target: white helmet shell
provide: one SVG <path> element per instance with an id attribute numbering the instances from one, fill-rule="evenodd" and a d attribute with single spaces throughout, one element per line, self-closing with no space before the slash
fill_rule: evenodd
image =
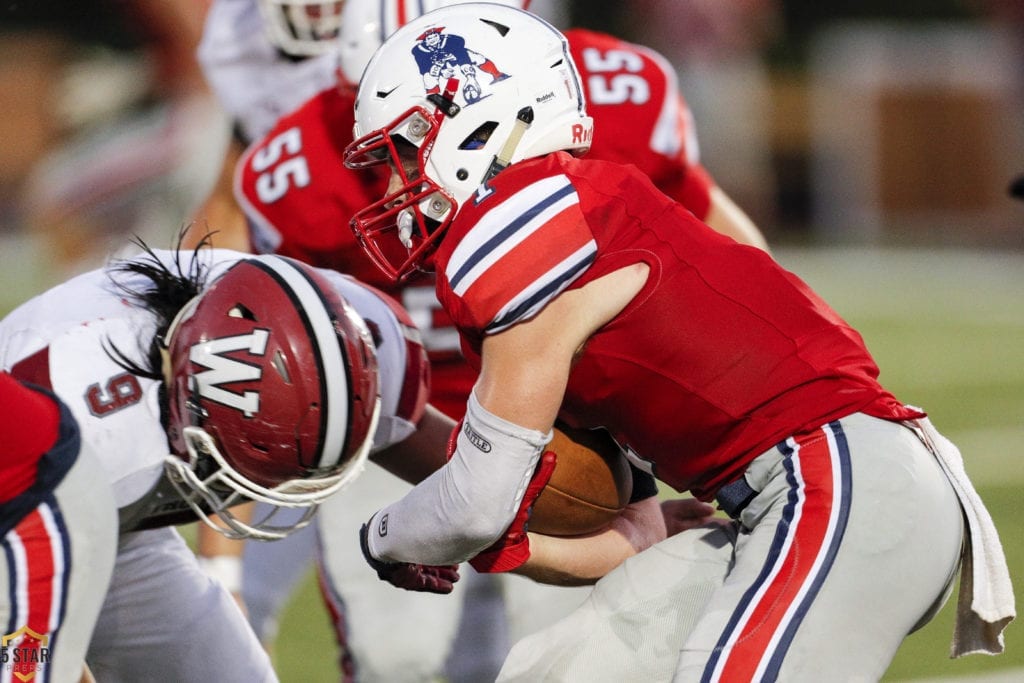
<path id="1" fill-rule="evenodd" d="M 364 69 L 374 53 L 391 34 L 423 14 L 448 6 L 464 4 L 472 0 L 346 0 L 339 43 L 340 68 L 345 78 L 352 83 L 358 83 Z M 524 10 L 529 8 L 530 0 L 491 0 L 495 3 Z"/>

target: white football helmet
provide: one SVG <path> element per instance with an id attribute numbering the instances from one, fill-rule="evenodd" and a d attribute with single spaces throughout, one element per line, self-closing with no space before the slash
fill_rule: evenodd
<path id="1" fill-rule="evenodd" d="M 344 78 L 353 84 L 357 84 L 365 67 L 374 53 L 388 36 L 411 21 L 428 12 L 452 5 L 465 4 L 473 0 L 347 0 L 343 12 L 339 45 L 340 67 Z M 528 11 L 530 0 L 489 0 L 495 3 Z"/>
<path id="2" fill-rule="evenodd" d="M 287 54 L 298 57 L 316 56 L 336 49 L 342 23 L 342 16 L 345 0 L 325 1 L 321 0 L 257 0 L 267 35 L 272 43 Z"/>
<path id="3" fill-rule="evenodd" d="M 392 279 L 401 281 L 423 268 L 459 207 L 487 180 L 509 164 L 561 150 L 582 155 L 591 145 L 593 121 L 586 113 L 581 82 L 564 36 L 550 24 L 527 12 L 494 3 L 468 3 L 445 7 L 419 17 L 390 35 L 367 65 L 361 79 L 356 102 L 355 140 L 346 151 L 346 164 L 350 169 L 391 162 L 394 174 L 386 197 L 354 215 L 351 226 L 374 262 Z"/>
<path id="4" fill-rule="evenodd" d="M 307 524 L 320 503 L 359 475 L 370 451 L 380 412 L 376 352 L 367 324 L 322 276 L 309 266 L 278 256 L 259 256 L 239 260 L 180 311 L 165 336 L 169 441 L 174 452 L 164 460 L 168 478 L 199 518 L 229 538 L 278 539 Z M 231 506 L 253 500 L 271 504 L 272 514 L 247 523 L 233 515 Z M 302 519 L 281 525 L 272 518 L 280 508 L 304 508 Z M 216 514 L 227 527 L 213 524 L 208 515 Z"/>

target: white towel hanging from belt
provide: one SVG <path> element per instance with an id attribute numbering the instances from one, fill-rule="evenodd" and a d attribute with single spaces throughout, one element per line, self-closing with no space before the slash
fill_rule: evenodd
<path id="1" fill-rule="evenodd" d="M 993 521 L 967 475 L 959 448 L 938 432 L 926 417 L 909 423 L 917 427 L 944 470 L 958 497 L 966 520 L 965 539 L 961 561 L 961 572 L 956 621 L 951 648 L 951 657 L 955 658 L 974 653 L 998 654 L 1004 651 L 1003 629 L 1015 618 L 1015 600 L 1005 556 Z"/>

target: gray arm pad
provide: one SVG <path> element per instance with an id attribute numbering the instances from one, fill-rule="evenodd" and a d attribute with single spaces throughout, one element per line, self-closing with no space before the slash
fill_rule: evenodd
<path id="1" fill-rule="evenodd" d="M 552 439 L 552 434 L 520 427 L 486 411 L 471 393 L 454 455 L 447 464 L 411 490 L 406 496 L 376 513 L 369 524 L 368 545 L 373 556 L 384 561 L 442 565 L 459 563 L 478 554 L 503 534 L 514 517 L 544 446 Z"/>

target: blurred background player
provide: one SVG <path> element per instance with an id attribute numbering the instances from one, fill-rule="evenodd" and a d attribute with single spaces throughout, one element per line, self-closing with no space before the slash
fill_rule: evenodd
<path id="1" fill-rule="evenodd" d="M 348 0 L 341 22 L 339 86 L 327 88 L 287 115 L 247 150 L 229 175 L 226 165 L 217 188 L 198 217 L 197 228 L 213 227 L 215 244 L 292 256 L 313 264 L 351 273 L 398 297 L 419 326 L 432 361 L 432 403 L 454 417 L 460 417 L 475 376 L 461 358 L 456 334 L 436 300 L 432 277 L 422 277 L 397 288 L 384 280 L 361 251 L 345 224 L 360 204 L 381 196 L 383 178 L 350 172 L 342 166 L 341 152 L 352 137 L 352 89 L 368 59 L 390 31 L 447 2 L 416 3 L 373 0 Z M 660 185 L 718 230 L 763 249 L 766 243 L 757 228 L 700 166 L 696 132 L 670 66 L 654 52 L 600 33 L 578 30 L 569 32 L 574 57 L 587 73 L 585 81 L 600 127 L 617 132 L 596 145 L 590 154 L 635 162 Z M 406 666 L 383 646 L 396 640 L 393 625 L 372 616 L 383 600 L 418 600 L 417 596 L 378 595 L 381 586 L 365 586 L 365 570 L 345 542 L 352 537 L 333 532 L 326 556 L 328 599 L 333 614 L 345 617 L 337 623 L 338 638 L 360 657 L 386 663 L 366 663 L 365 675 L 379 671 L 382 680 L 420 676 Z M 240 0 L 218 0 L 212 9 L 201 53 L 204 66 L 221 99 L 230 99 L 249 82 L 262 83 L 300 60 L 285 57 L 286 45 L 239 47 L 243 42 L 266 42 L 266 33 L 240 30 L 259 17 L 249 1 L 250 23 L 237 22 L 236 28 L 211 26 L 221 1 L 240 9 Z M 507 647 L 506 626 L 494 616 L 501 603 L 488 579 L 474 582 L 474 572 L 464 579 L 472 610 L 456 644 L 465 655 L 456 655 L 448 666 L 450 677 L 488 678 Z M 302 566 L 295 562 L 296 548 L 248 547 L 241 586 L 255 628 L 268 641 L 273 632 L 273 619 Z M 500 581 L 523 585 L 509 614 L 512 638 L 531 631 L 582 600 L 587 591 L 536 587 L 516 576 Z M 362 520 L 352 506 L 370 492 L 369 483 L 339 502 L 336 518 L 329 502 L 322 517 L 337 529 L 351 529 Z M 250 56 L 247 65 L 254 73 L 247 79 L 240 78 L 241 54 Z M 448 648 L 434 644 L 419 659 L 426 662 Z M 445 644 L 451 634 L 438 625 L 432 632 Z M 382 481 L 379 494 L 386 497 L 388 485 L 403 487 L 400 482 Z M 434 610 L 429 617 L 437 624 L 452 624 Z M 228 103 L 228 109 L 244 115 L 246 106 Z M 270 93 L 288 90 L 284 80 Z M 530 3 L 514 0 L 508 3 L 519 8 Z M 463 648 L 467 638 L 480 640 Z"/>
<path id="2" fill-rule="evenodd" d="M 291 111 L 312 96 L 337 83 L 337 59 L 334 49 L 338 18 L 343 2 L 308 2 L 301 0 L 212 0 L 206 13 L 198 46 L 197 57 L 203 76 L 231 123 L 231 134 L 214 188 L 196 214 L 197 220 L 223 233 L 217 239 L 217 246 L 248 250 L 247 242 L 226 240 L 233 233 L 244 234 L 245 226 L 235 224 L 240 218 L 231 201 L 231 183 L 237 159 L 250 143 L 266 134 L 282 115 Z"/>
<path id="3" fill-rule="evenodd" d="M 82 443 L 77 424 L 67 407 L 50 392 L 19 382 L 6 372 L 0 372 L 0 545 L 4 551 L 0 567 L 0 626 L 3 630 L 4 680 L 18 678 L 56 681 L 92 680 L 83 674 L 85 655 L 113 568 L 117 536 L 116 512 L 110 487 L 99 462 Z"/>
<path id="4" fill-rule="evenodd" d="M 442 451 L 453 422 L 425 405 L 428 390 L 425 358 L 409 319 L 392 301 L 346 277 L 280 258 L 205 249 L 197 252 L 152 251 L 72 279 L 28 301 L 0 321 L 0 361 L 11 374 L 49 389 L 64 400 L 80 426 L 84 447 L 96 453 L 109 486 L 120 517 L 117 558 L 86 660 L 101 681 L 200 680 L 222 665 L 217 679 L 243 682 L 277 680 L 268 657 L 227 590 L 204 574 L 174 525 L 199 519 L 237 538 L 277 539 L 308 522 L 320 503 L 360 474 L 368 456 L 415 482 L 439 464 L 417 462 L 415 454 Z M 248 500 L 262 500 L 274 514 L 280 509 L 299 510 L 299 518 L 271 514 L 249 520 L 237 517 L 231 508 Z M 418 439 L 433 436 L 434 450 L 414 449 Z M 114 515 L 97 539 L 118 532 Z"/>

